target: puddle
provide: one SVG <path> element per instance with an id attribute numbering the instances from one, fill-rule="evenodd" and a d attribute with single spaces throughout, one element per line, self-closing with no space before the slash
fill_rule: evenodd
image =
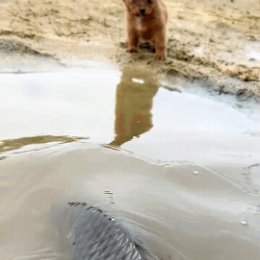
<path id="1" fill-rule="evenodd" d="M 248 56 L 251 58 L 249 59 L 254 59 L 258 61 L 260 61 L 260 52 L 255 51 L 251 51 Z"/>
<path id="2" fill-rule="evenodd" d="M 260 252 L 260 217 L 259 212 L 260 190 L 260 105 L 248 100 L 244 101 L 210 92 L 198 83 L 191 83 L 173 78 L 168 81 L 176 91 L 170 91 L 154 76 L 141 69 L 119 70 L 106 66 L 101 68 L 89 66 L 83 69 L 71 69 L 50 73 L 0 74 L 0 141 L 0 184 L 1 188 L 0 245 L 0 259 L 71 259 L 71 228 L 66 221 L 67 212 L 65 208 L 68 201 L 83 201 L 106 209 L 129 227 L 131 231 L 147 244 L 148 248 L 162 260 L 176 259 L 225 260 L 258 260 Z"/>
<path id="3" fill-rule="evenodd" d="M 251 46 L 247 48 L 246 47 L 245 53 L 247 53 L 247 56 L 251 62 L 252 61 L 259 62 L 260 60 L 260 49 L 259 47 L 260 41 L 256 41 L 253 43 L 251 43 Z M 258 64 L 259 66 L 259 63 Z"/>

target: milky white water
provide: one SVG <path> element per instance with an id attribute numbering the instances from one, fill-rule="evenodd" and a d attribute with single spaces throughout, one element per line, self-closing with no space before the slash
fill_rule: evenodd
<path id="1" fill-rule="evenodd" d="M 67 220 L 71 213 L 66 208 L 67 201 L 85 201 L 109 211 L 126 225 L 147 244 L 148 248 L 162 259 L 223 260 L 259 260 L 260 250 L 260 106 L 252 101 L 240 101 L 231 97 L 215 95 L 206 91 L 199 83 L 193 84 L 183 81 L 179 86 L 181 93 L 168 90 L 145 70 L 120 70 L 106 66 L 91 66 L 83 69 L 67 69 L 59 72 L 18 74 L 0 74 L 0 81 L 0 199 L 0 259 L 66 259 L 71 259 L 71 228 Z"/>

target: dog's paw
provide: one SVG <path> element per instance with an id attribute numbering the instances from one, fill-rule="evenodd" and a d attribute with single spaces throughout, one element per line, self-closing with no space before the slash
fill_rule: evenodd
<path id="1" fill-rule="evenodd" d="M 127 52 L 132 53 L 137 53 L 138 51 L 138 49 L 136 48 L 130 47 L 132 48 L 128 48 Z"/>
<path id="2" fill-rule="evenodd" d="M 164 53 L 156 53 L 155 57 L 157 61 L 158 60 L 161 61 L 165 61 L 166 59 L 166 54 Z"/>

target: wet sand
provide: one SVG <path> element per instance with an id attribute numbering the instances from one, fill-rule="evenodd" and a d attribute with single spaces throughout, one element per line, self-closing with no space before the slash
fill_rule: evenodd
<path id="1" fill-rule="evenodd" d="M 71 260 L 71 247 L 73 239 L 71 235 L 70 214 L 65 208 L 68 201 L 83 201 L 109 211 L 127 226 L 161 260 L 177 259 L 224 260 L 257 260 L 260 253 L 260 199 L 259 158 L 260 109 L 259 104 L 224 95 L 217 96 L 198 82 L 190 82 L 181 77 L 169 78 L 167 82 L 162 82 L 145 70 L 119 70 L 109 66 L 95 64 L 84 69 L 71 69 L 55 72 L 16 74 L 0 74 L 0 96 L 5 98 L 1 101 L 0 164 L 1 207 L 0 228 L 0 259 L 54 259 Z M 104 77 L 99 77 L 101 70 Z"/>
<path id="2" fill-rule="evenodd" d="M 125 47 L 125 12 L 123 3 L 113 0 L 105 3 L 101 0 L 83 1 L 72 1 L 50 0 L 42 1 L 18 0 L 16 1 L 1 1 L 0 18 L 0 44 L 1 70 L 17 69 L 10 60 L 14 60 L 24 64 L 25 55 L 32 57 L 30 62 L 35 64 L 34 59 L 46 59 L 63 64 L 71 64 L 71 60 L 98 60 L 107 61 L 124 66 L 130 63 L 134 66 L 140 64 L 161 75 L 170 74 L 177 72 L 189 78 L 201 79 L 208 83 L 207 85 L 216 90 L 241 96 L 249 96 L 260 97 L 260 62 L 259 58 L 260 48 L 260 2 L 255 0 L 245 1 L 224 1 L 220 0 L 208 1 L 174 1 L 166 0 L 170 15 L 169 26 L 168 60 L 162 64 L 154 61 L 153 54 L 143 51 L 134 56 L 127 54 Z"/>

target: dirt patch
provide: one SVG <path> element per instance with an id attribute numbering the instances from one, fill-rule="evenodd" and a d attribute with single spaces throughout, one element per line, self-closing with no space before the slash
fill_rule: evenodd
<path id="1" fill-rule="evenodd" d="M 12 46 L 27 46 L 21 49 L 37 54 L 51 56 L 61 60 L 76 59 L 84 60 L 88 59 L 105 60 L 119 64 L 123 66 L 127 64 L 139 64 L 148 66 L 157 72 L 165 74 L 179 73 L 190 78 L 202 79 L 219 91 L 240 95 L 253 96 L 260 98 L 260 61 L 258 57 L 249 53 L 260 53 L 260 2 L 254 0 L 228 1 L 216 0 L 211 1 L 165 0 L 170 14 L 168 33 L 168 60 L 162 63 L 156 62 L 151 52 L 143 51 L 136 55 L 132 56 L 126 53 L 125 42 L 125 12 L 123 2 L 116 0 L 105 1 L 99 0 L 86 1 L 82 0 L 69 0 L 65 1 L 59 0 L 19 0 L 15 1 L 1 1 L 0 18 L 0 55 Z"/>

